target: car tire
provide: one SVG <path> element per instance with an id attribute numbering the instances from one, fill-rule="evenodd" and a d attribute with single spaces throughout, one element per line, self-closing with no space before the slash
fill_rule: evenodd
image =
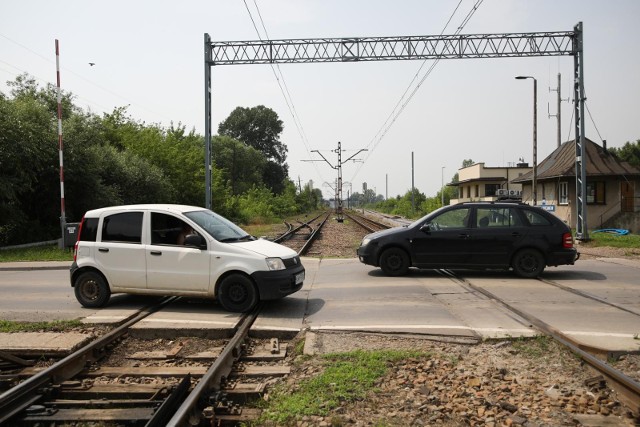
<path id="1" fill-rule="evenodd" d="M 545 267 L 545 260 L 542 254 L 538 250 L 532 249 L 522 249 L 515 254 L 512 263 L 512 267 L 514 271 L 519 277 L 530 278 L 538 277 L 543 271 Z"/>
<path id="2" fill-rule="evenodd" d="M 255 285 L 249 277 L 241 274 L 231 274 L 223 279 L 220 283 L 218 290 L 218 294 L 217 298 L 220 304 L 225 310 L 233 312 L 247 312 L 254 308 L 258 301 L 258 294 Z"/>
<path id="3" fill-rule="evenodd" d="M 80 274 L 74 282 L 74 291 L 76 298 L 81 305 L 88 308 L 97 308 L 105 306 L 111 297 L 111 292 L 106 280 L 99 274 L 93 271 L 89 271 Z"/>
<path id="4" fill-rule="evenodd" d="M 407 253 L 403 249 L 392 247 L 394 248 L 389 248 L 383 251 L 380 257 L 380 267 L 385 274 L 389 276 L 401 276 L 406 275 L 410 266 L 410 259 Z"/>

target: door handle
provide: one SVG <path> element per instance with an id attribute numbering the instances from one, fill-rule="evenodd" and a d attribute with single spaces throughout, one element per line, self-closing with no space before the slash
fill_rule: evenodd
<path id="1" fill-rule="evenodd" d="M 514 237 L 520 237 L 521 235 L 521 233 L 517 232 L 513 232 L 512 235 Z"/>
<path id="2" fill-rule="evenodd" d="M 469 238 L 469 234 L 461 233 L 460 235 L 459 233 L 459 238 L 461 238 L 465 239 Z"/>
<path id="3" fill-rule="evenodd" d="M 109 248 L 99 248 L 98 250 L 99 252 L 103 252 L 105 253 L 109 252 Z"/>
<path id="4" fill-rule="evenodd" d="M 162 253 L 161 251 L 150 251 L 150 254 L 155 256 L 159 256 L 163 254 Z"/>

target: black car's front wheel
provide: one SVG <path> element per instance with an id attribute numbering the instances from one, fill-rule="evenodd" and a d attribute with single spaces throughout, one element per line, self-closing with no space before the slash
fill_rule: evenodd
<path id="1" fill-rule="evenodd" d="M 380 266 L 384 273 L 389 276 L 401 276 L 407 274 L 410 264 L 410 259 L 408 254 L 402 249 L 393 247 L 394 248 L 389 248 L 383 251 L 380 257 Z"/>
<path id="2" fill-rule="evenodd" d="M 538 250 L 532 249 L 522 249 L 515 254 L 512 263 L 512 267 L 515 273 L 520 277 L 531 278 L 538 277 L 543 271 L 545 267 L 545 261 L 543 255 Z"/>

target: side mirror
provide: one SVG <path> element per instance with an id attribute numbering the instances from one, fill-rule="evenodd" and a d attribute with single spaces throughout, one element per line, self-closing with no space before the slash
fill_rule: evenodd
<path id="1" fill-rule="evenodd" d="M 184 246 L 195 247 L 201 249 L 206 249 L 206 243 L 205 239 L 201 236 L 196 234 L 190 234 L 185 237 Z"/>
<path id="2" fill-rule="evenodd" d="M 422 225 L 419 230 L 427 234 L 431 234 L 430 233 L 432 229 L 432 228 L 430 223 L 426 223 Z"/>

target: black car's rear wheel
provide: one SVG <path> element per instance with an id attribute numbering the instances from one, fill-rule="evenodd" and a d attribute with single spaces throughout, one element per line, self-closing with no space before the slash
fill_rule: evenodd
<path id="1" fill-rule="evenodd" d="M 403 249 L 393 247 L 395 248 L 389 248 L 383 251 L 380 257 L 380 266 L 384 273 L 389 276 L 401 276 L 407 274 L 410 264 L 410 259 L 408 255 Z"/>
<path id="2" fill-rule="evenodd" d="M 519 277 L 532 278 L 539 276 L 545 268 L 545 261 L 543 255 L 538 250 L 532 249 L 523 249 L 518 252 L 515 255 L 512 262 L 512 267 L 514 271 Z"/>
<path id="3" fill-rule="evenodd" d="M 108 284 L 100 274 L 92 271 L 88 271 L 80 274 L 74 282 L 74 291 L 76 298 L 84 307 L 93 308 L 102 307 L 109 301 L 111 293 Z"/>
<path id="4" fill-rule="evenodd" d="M 241 274 L 231 274 L 222 280 L 219 286 L 217 298 L 222 307 L 228 311 L 237 312 L 246 312 L 251 310 L 258 302 L 258 293 L 251 279 Z"/>

